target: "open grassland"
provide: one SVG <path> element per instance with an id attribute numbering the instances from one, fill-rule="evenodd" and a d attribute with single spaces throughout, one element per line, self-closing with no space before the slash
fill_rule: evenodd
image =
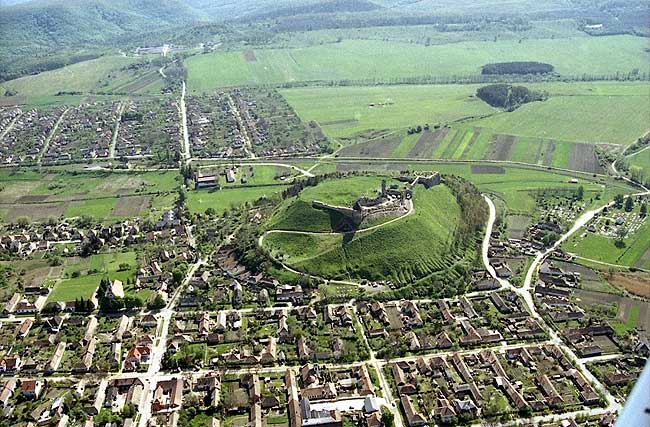
<path id="1" fill-rule="evenodd" d="M 269 198 L 282 192 L 288 186 L 284 185 L 265 185 L 267 186 L 247 187 L 242 186 L 217 190 L 204 190 L 192 191 L 188 193 L 187 202 L 187 207 L 191 213 L 204 212 L 209 208 L 213 208 L 218 215 L 230 209 L 246 203 L 251 203 L 263 197 Z"/>
<path id="2" fill-rule="evenodd" d="M 628 160 L 630 166 L 634 166 L 642 168 L 645 172 L 645 176 L 650 177 L 650 149 L 645 149 L 645 150 L 634 155 L 629 157 Z"/>
<path id="3" fill-rule="evenodd" d="M 315 120 L 329 137 L 349 137 L 359 132 L 371 129 L 399 129 L 417 125 L 446 123 L 465 118 L 493 114 L 496 110 L 473 96 L 479 86 L 475 85 L 443 85 L 409 86 L 398 86 L 360 87 L 338 87 L 328 88 L 322 87 L 289 89 L 280 91 L 304 121 Z"/>
<path id="4" fill-rule="evenodd" d="M 361 231 L 354 234 L 330 235 L 269 234 L 263 243 L 275 255 L 296 269 L 320 276 L 339 279 L 358 278 L 378 279 L 388 277 L 392 280 L 402 283 L 433 273 L 449 265 L 455 255 L 449 245 L 453 231 L 460 220 L 460 209 L 451 191 L 445 186 L 438 186 L 428 190 L 418 187 L 414 195 L 415 214 L 382 227 L 366 232 Z"/>
<path id="5" fill-rule="evenodd" d="M 572 38 L 487 41 L 470 41 L 428 46 L 388 41 L 366 40 L 347 40 L 336 43 L 289 49 L 254 48 L 255 61 L 247 61 L 244 51 L 217 52 L 190 57 L 185 63 L 188 70 L 188 83 L 191 91 L 198 92 L 210 91 L 218 87 L 257 84 L 271 84 L 308 81 L 327 81 L 372 79 L 386 81 L 407 77 L 424 76 L 448 77 L 478 75 L 482 65 L 494 62 L 519 61 L 539 61 L 552 64 L 561 75 L 609 75 L 647 69 L 648 53 L 644 50 L 647 46 L 646 39 L 632 36 L 607 36 L 603 37 L 580 37 Z"/>
<path id="6" fill-rule="evenodd" d="M 605 82 L 588 84 L 580 83 L 562 83 L 530 85 L 531 88 L 549 92 L 549 99 L 543 102 L 537 102 L 524 105 L 513 112 L 501 112 L 486 118 L 472 122 L 474 126 L 492 129 L 494 132 L 527 137 L 534 137 L 586 143 L 631 144 L 650 129 L 650 111 L 647 106 L 650 95 L 650 86 L 646 83 L 614 83 Z"/>
<path id="7" fill-rule="evenodd" d="M 452 124 L 453 128 L 461 127 L 482 128 L 487 132 L 516 136 L 522 138 L 537 138 L 562 142 L 630 144 L 650 129 L 650 112 L 647 107 L 650 90 L 648 83 L 595 82 L 591 83 L 552 83 L 527 85 L 531 88 L 549 93 L 549 100 L 524 105 L 513 112 L 501 112 L 473 97 L 479 85 L 384 86 L 376 87 L 317 87 L 288 89 L 281 92 L 303 120 L 318 122 L 326 134 L 334 138 L 347 137 L 373 129 L 401 129 L 417 125 L 450 123 L 462 119 L 478 118 L 459 124 Z M 485 135 L 476 148 L 471 140 L 459 141 L 462 145 L 446 153 L 449 158 L 482 158 L 485 152 Z M 431 154 L 438 158 L 445 156 L 445 146 Z M 397 151 L 395 157 L 402 157 L 403 151 Z"/>
<path id="8" fill-rule="evenodd" d="M 56 281 L 55 285 L 48 297 L 48 301 L 73 301 L 78 298 L 88 299 L 98 287 L 102 277 L 107 276 L 112 280 L 117 279 L 126 284 L 127 280 L 134 278 L 137 265 L 135 252 L 114 253 L 98 254 L 85 258 L 74 258 L 66 259 L 62 277 Z"/>
<path id="9" fill-rule="evenodd" d="M 282 166 L 266 165 L 237 165 L 235 174 L 236 178 L 233 183 L 228 183 L 223 176 L 219 176 L 219 184 L 224 188 L 233 188 L 245 186 L 252 186 L 275 185 L 284 183 L 295 177 L 300 176 L 301 173 L 291 168 Z M 211 166 L 201 166 L 200 170 L 202 175 L 218 175 L 224 173 L 225 165 Z"/>
<path id="10" fill-rule="evenodd" d="M 39 173 L 31 171 L 0 171 L 0 211 L 5 221 L 12 222 L 23 216 L 35 221 L 46 220 L 50 218 L 88 216 L 98 220 L 121 219 L 139 216 L 156 218 L 160 216 L 164 210 L 172 207 L 175 201 L 178 175 L 172 172 L 113 173 L 107 172 L 86 172 L 70 173 L 57 170 L 49 172 Z"/>
<path id="11" fill-rule="evenodd" d="M 0 93 L 9 90 L 15 91 L 20 96 L 39 96 L 54 95 L 60 92 L 89 92 L 97 89 L 101 81 L 112 72 L 137 61 L 137 59 L 119 56 L 105 56 L 93 60 L 81 62 L 58 69 L 6 82 L 0 85 Z"/>

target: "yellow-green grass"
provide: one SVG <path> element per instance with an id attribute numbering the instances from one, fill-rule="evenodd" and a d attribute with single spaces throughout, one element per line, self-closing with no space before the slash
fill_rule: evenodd
<path id="1" fill-rule="evenodd" d="M 445 77 L 478 75 L 482 65 L 493 62 L 516 61 L 538 61 L 550 63 L 556 67 L 556 71 L 564 75 L 610 75 L 646 69 L 648 57 L 646 38 L 631 36 L 608 36 L 604 37 L 578 37 L 574 38 L 489 41 L 471 41 L 428 46 L 389 41 L 363 40 L 346 40 L 340 43 L 289 49 L 255 49 L 256 61 L 247 62 L 242 51 L 217 52 L 190 57 L 186 62 L 190 90 L 197 92 L 210 91 L 217 87 L 257 84 L 269 84 L 308 81 L 355 80 L 372 79 L 383 81 L 399 78 L 419 76 L 432 76 Z"/>
<path id="2" fill-rule="evenodd" d="M 427 190 L 418 186 L 414 195 L 415 214 L 397 221 L 367 232 L 358 232 L 353 235 L 325 235 L 269 234 L 264 241 L 264 245 L 277 257 L 299 270 L 323 277 L 336 279 L 359 278 L 379 279 L 388 277 L 403 284 L 446 267 L 455 256 L 453 248 L 449 246 L 453 231 L 460 220 L 460 209 L 453 194 L 446 186 L 438 186 Z"/>
<path id="3" fill-rule="evenodd" d="M 101 80 L 113 72 L 136 61 L 138 59 L 119 56 L 105 56 L 93 60 L 81 62 L 58 69 L 6 82 L 0 85 L 0 92 L 7 90 L 15 91 L 20 96 L 37 96 L 54 95 L 60 92 L 90 92 L 96 90 Z"/>
<path id="4" fill-rule="evenodd" d="M 189 192 L 186 203 L 188 208 L 191 213 L 204 213 L 209 207 L 219 214 L 228 210 L 242 205 L 246 203 L 252 203 L 261 198 L 269 198 L 278 195 L 288 186 L 284 185 L 271 185 L 273 186 L 243 187 L 225 188 L 221 190 L 201 190 Z"/>
<path id="5" fill-rule="evenodd" d="M 641 168 L 644 172 L 645 179 L 650 179 L 650 148 L 629 157 L 628 160 L 629 165 Z"/>

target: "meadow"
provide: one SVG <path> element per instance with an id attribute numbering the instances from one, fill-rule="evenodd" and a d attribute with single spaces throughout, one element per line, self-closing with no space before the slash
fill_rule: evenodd
<path id="1" fill-rule="evenodd" d="M 220 190 L 204 190 L 192 191 L 188 193 L 186 204 L 191 213 L 203 213 L 209 208 L 214 209 L 217 214 L 220 215 L 232 208 L 247 203 L 251 203 L 261 198 L 274 196 L 282 192 L 288 186 L 284 185 L 267 185 L 265 186 L 247 187 L 241 186 L 224 188 Z"/>
<path id="2" fill-rule="evenodd" d="M 271 48 L 254 49 L 255 60 L 247 60 L 243 51 L 222 51 L 189 57 L 185 62 L 188 72 L 188 85 L 192 92 L 205 92 L 220 87 L 243 85 L 272 84 L 311 81 L 374 80 L 389 82 L 395 79 L 420 76 L 433 76 L 444 78 L 455 76 L 474 76 L 480 74 L 480 67 L 486 63 L 512 61 L 541 61 L 554 65 L 558 73 L 571 76 L 590 75 L 611 75 L 647 69 L 648 53 L 643 50 L 647 47 L 645 38 L 624 35 L 619 36 L 479 41 L 468 41 L 428 46 L 390 41 L 366 40 L 344 40 L 340 42 L 291 49 Z"/>
<path id="3" fill-rule="evenodd" d="M 548 92 L 549 100 L 527 104 L 512 112 L 502 112 L 473 97 L 479 85 L 451 85 L 355 87 L 315 87 L 288 89 L 280 91 L 304 121 L 316 120 L 328 136 L 335 138 L 349 137 L 371 129 L 402 129 L 418 125 L 450 124 L 455 128 L 461 127 L 484 128 L 496 133 L 528 138 L 540 138 L 562 142 L 630 144 L 649 130 L 650 114 L 646 108 L 648 87 L 647 83 L 596 82 L 592 83 L 551 83 L 526 85 L 536 90 Z M 467 152 L 466 158 L 480 158 L 481 151 Z M 436 152 L 433 157 L 440 156 L 445 152 Z"/>
<path id="4" fill-rule="evenodd" d="M 137 264 L 135 252 L 113 252 L 115 253 L 98 254 L 85 258 L 74 258 L 66 259 L 62 277 L 56 281 L 54 287 L 48 297 L 48 301 L 73 301 L 78 298 L 88 299 L 98 287 L 102 277 L 107 276 L 112 280 L 121 280 L 125 285 L 128 279 L 132 279 L 135 275 Z M 140 294 L 124 289 L 130 294 L 145 297 L 148 293 Z M 129 268 L 120 268 L 126 264 Z"/>

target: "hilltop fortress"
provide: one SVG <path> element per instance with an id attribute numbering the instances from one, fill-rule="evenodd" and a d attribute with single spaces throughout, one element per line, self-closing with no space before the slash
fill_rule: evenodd
<path id="1" fill-rule="evenodd" d="M 330 205 L 326 203 L 316 200 L 312 202 L 312 206 L 316 209 L 335 212 L 342 215 L 356 228 L 364 223 L 374 219 L 396 217 L 402 216 L 408 213 L 412 208 L 412 201 L 413 189 L 416 185 L 421 184 L 427 189 L 440 184 L 441 178 L 439 172 L 435 172 L 427 175 L 416 174 L 412 176 L 402 175 L 394 179 L 405 184 L 401 187 L 397 184 L 387 185 L 386 179 L 382 179 L 381 189 L 379 195 L 375 198 L 369 198 L 363 197 L 359 199 L 354 203 L 352 208 Z"/>

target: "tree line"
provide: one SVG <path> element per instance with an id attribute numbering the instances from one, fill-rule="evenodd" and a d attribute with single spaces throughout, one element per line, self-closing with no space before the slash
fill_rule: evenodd
<path id="1" fill-rule="evenodd" d="M 544 93 L 532 91 L 523 86 L 515 86 L 507 84 L 495 84 L 482 87 L 477 90 L 477 97 L 481 99 L 493 107 L 505 109 L 509 111 L 513 111 L 521 105 L 536 101 L 542 101 L 547 98 Z"/>

